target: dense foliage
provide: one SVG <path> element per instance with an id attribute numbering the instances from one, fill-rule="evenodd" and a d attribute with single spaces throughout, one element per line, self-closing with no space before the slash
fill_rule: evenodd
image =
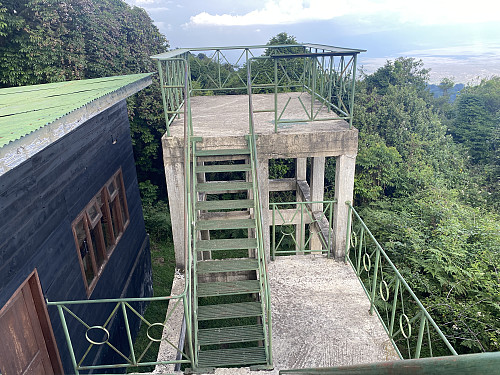
<path id="1" fill-rule="evenodd" d="M 354 124 L 360 131 L 355 183 L 355 200 L 362 216 L 396 265 L 453 344 L 459 353 L 500 350 L 500 280 L 499 276 L 500 256 L 500 225 L 497 214 L 499 169 L 498 146 L 500 89 L 498 77 L 482 81 L 479 85 L 466 87 L 451 105 L 448 100 L 433 99 L 427 87 L 428 72 L 419 60 L 399 58 L 365 77 L 358 84 Z"/>
<path id="2" fill-rule="evenodd" d="M 158 30 L 144 10 L 137 7 L 131 7 L 121 0 L 71 0 L 67 1 L 47 0 L 0 0 L 0 87 L 16 86 L 135 73 L 153 72 L 157 69 L 149 56 L 165 51 L 168 46 L 167 40 Z M 155 77 L 153 84 L 130 99 L 128 103 L 133 141 L 139 179 L 148 188 L 148 183 L 162 187 L 158 191 L 165 192 L 160 139 L 165 129 L 159 84 Z"/>

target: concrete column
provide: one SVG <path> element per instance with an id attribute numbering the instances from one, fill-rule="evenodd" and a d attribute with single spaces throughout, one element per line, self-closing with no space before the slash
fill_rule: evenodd
<path id="1" fill-rule="evenodd" d="M 305 181 L 306 179 L 307 162 L 307 158 L 296 158 L 296 181 Z M 295 236 L 297 245 L 296 246 L 296 251 L 298 252 L 302 249 L 304 249 L 305 237 L 305 221 L 301 225 L 299 224 L 296 225 L 296 234 Z M 297 188 L 296 197 L 297 202 L 302 201 L 302 197 Z M 302 209 L 305 214 L 305 207 L 299 206 L 298 209 Z M 302 254 L 304 253 L 300 252 Z"/>
<path id="2" fill-rule="evenodd" d="M 269 207 L 269 162 L 267 158 L 259 158 L 258 162 L 259 166 L 257 173 L 258 173 L 259 192 L 261 197 L 262 209 L 263 234 L 264 250 L 268 263 L 270 260 L 270 231 L 269 214 L 270 216 Z"/>
<path id="3" fill-rule="evenodd" d="M 353 200 L 353 196 L 354 180 L 356 155 L 339 155 L 336 160 L 335 191 L 335 198 L 337 202 L 334 206 L 333 232 L 334 234 L 334 256 L 338 259 L 343 259 L 345 255 L 345 251 L 347 227 L 348 208 L 345 202 Z"/>
<path id="4" fill-rule="evenodd" d="M 176 267 L 180 269 L 184 269 L 184 188 L 184 162 L 172 162 L 165 160 L 165 172 L 171 219 L 176 263 Z"/>
<path id="5" fill-rule="evenodd" d="M 324 184 L 325 162 L 325 157 L 312 157 L 311 184 L 311 201 L 322 201 L 324 198 Z M 311 238 L 310 243 L 310 250 L 318 250 L 322 249 L 322 244 L 318 234 L 313 225 L 310 225 Z M 319 203 L 314 203 L 316 204 L 312 204 L 312 211 L 323 211 L 323 204 Z"/>

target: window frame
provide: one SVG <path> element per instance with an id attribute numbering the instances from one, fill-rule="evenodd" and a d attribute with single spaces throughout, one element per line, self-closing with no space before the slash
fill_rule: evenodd
<path id="1" fill-rule="evenodd" d="M 87 296 L 89 298 L 93 291 L 103 271 L 130 222 L 127 199 L 121 166 L 95 195 L 73 221 L 71 225 L 78 259 Z M 83 222 L 84 236 L 88 250 L 93 277 L 92 280 L 88 281 L 83 260 L 87 254 L 82 257 L 76 226 Z M 113 194 L 109 194 L 108 186 L 113 184 L 116 188 Z M 92 238 L 93 233 L 95 238 L 96 249 L 94 249 L 94 244 Z M 97 261 L 99 255 L 103 262 L 99 265 Z M 109 236 L 107 244 L 105 236 Z M 100 195 L 101 206 L 98 201 Z M 104 232 L 103 227 L 104 225 L 107 233 Z M 92 219 L 91 213 L 95 213 Z M 115 225 L 112 218 L 115 218 Z M 117 228 L 113 228 L 116 224 Z"/>

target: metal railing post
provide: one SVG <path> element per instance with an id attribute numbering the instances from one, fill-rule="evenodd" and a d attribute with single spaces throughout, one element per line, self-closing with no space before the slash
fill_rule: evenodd
<path id="1" fill-rule="evenodd" d="M 396 309 L 400 284 L 400 280 L 396 276 L 396 283 L 394 291 L 394 298 L 392 306 L 391 317 L 389 331 L 389 335 L 392 340 L 395 318 L 396 313 Z"/>
<path id="2" fill-rule="evenodd" d="M 417 344 L 415 352 L 414 358 L 420 358 L 420 355 L 423 337 L 425 327 L 426 323 L 426 319 L 425 315 L 422 310 L 421 315 L 421 319 L 418 336 L 417 340 Z"/>
<path id="3" fill-rule="evenodd" d="M 376 251 L 376 255 L 374 272 L 372 289 L 371 293 L 370 310 L 370 315 L 374 314 L 373 313 L 373 310 L 375 297 L 377 281 L 379 263 L 380 259 L 380 250 L 377 246 Z"/>
<path id="4" fill-rule="evenodd" d="M 346 239 L 345 252 L 344 260 L 346 263 L 349 257 L 350 245 L 351 229 L 351 225 L 352 207 L 349 201 L 345 203 L 348 205 L 347 225 L 346 235 Z"/>
<path id="5" fill-rule="evenodd" d="M 75 372 L 75 375 L 79 375 L 78 366 L 73 348 L 67 325 L 66 320 L 64 314 L 62 305 L 57 305 L 58 312 L 63 328 L 64 333 L 68 347 L 72 364 Z"/>
<path id="6" fill-rule="evenodd" d="M 121 302 L 122 311 L 124 319 L 127 336 L 128 341 L 132 360 L 132 364 L 136 365 L 137 363 L 134 350 L 132 337 L 131 336 L 130 329 L 126 307 L 124 302 Z"/>
<path id="7" fill-rule="evenodd" d="M 350 130 L 352 128 L 353 118 L 354 106 L 355 86 L 355 76 L 357 64 L 357 54 L 354 55 L 354 56 L 352 72 L 352 85 L 351 89 L 350 106 L 350 113 L 349 126 Z"/>

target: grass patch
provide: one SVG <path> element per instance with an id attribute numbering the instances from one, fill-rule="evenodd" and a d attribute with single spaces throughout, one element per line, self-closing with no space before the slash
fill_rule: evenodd
<path id="1" fill-rule="evenodd" d="M 162 217 L 158 217 L 161 213 L 158 209 L 149 211 L 145 208 L 145 219 L 147 228 L 150 234 L 153 283 L 154 296 L 166 296 L 170 295 L 175 269 L 175 256 L 173 243 L 170 241 L 171 236 L 166 237 L 164 231 L 157 228 L 161 221 L 165 221 L 166 229 L 167 232 L 169 228 L 169 220 L 168 216 Z M 138 335 L 134 344 L 134 348 L 137 358 L 148 348 L 146 352 L 140 362 L 156 362 L 160 343 L 156 342 L 151 343 L 147 335 L 147 324 L 142 324 Z M 161 301 L 159 302 L 151 302 L 148 306 L 145 312 L 144 317 L 149 323 L 162 322 L 165 318 L 169 301 Z M 127 370 L 127 373 L 135 373 L 152 372 L 155 366 L 142 366 L 140 367 L 132 367 Z M 155 221 L 149 225 L 148 221 Z M 152 333 L 156 338 L 157 333 Z"/>

